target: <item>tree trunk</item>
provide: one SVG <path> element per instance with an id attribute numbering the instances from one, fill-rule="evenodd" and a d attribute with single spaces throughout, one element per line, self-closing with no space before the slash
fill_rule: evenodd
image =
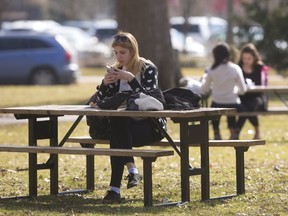
<path id="1" fill-rule="evenodd" d="M 174 87 L 178 84 L 178 80 L 182 77 L 178 60 L 178 57 L 175 51 L 173 50 L 170 38 L 170 27 L 168 17 L 168 9 L 167 0 L 136 0 L 121 0 L 116 2 L 116 11 L 119 29 L 120 30 L 127 31 L 133 34 L 136 38 L 139 44 L 140 56 L 151 60 L 158 67 L 159 73 L 159 82 L 160 86 L 163 90 Z"/>
<path id="2" fill-rule="evenodd" d="M 227 0 L 227 19 L 228 23 L 227 30 L 227 36 L 226 41 L 228 44 L 233 45 L 233 33 L 232 29 L 233 23 L 233 0 Z"/>
<path id="3" fill-rule="evenodd" d="M 9 4 L 9 1 L 7 0 L 2 0 L 0 3 L 0 30 L 2 27 L 2 23 L 5 17 L 4 18 L 4 13 L 7 8 Z"/>

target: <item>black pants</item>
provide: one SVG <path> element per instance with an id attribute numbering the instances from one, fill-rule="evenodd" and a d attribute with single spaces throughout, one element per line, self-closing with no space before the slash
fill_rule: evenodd
<path id="1" fill-rule="evenodd" d="M 211 107 L 218 108 L 236 108 L 237 110 L 237 112 L 241 112 L 245 111 L 245 107 L 241 104 L 221 104 L 213 102 L 212 101 Z M 236 123 L 236 117 L 234 116 L 227 116 L 227 121 L 229 130 L 230 129 L 234 129 L 239 127 L 239 125 L 243 125 L 244 124 L 245 120 L 243 117 L 243 119 L 239 118 L 239 119 Z M 215 131 L 219 130 L 219 128 L 220 118 L 217 120 L 213 120 L 212 122 L 213 130 Z M 243 120 L 244 122 L 242 122 Z"/>
<path id="2" fill-rule="evenodd" d="M 129 117 L 111 117 L 110 120 L 111 135 L 110 144 L 110 148 L 127 149 L 132 149 L 132 147 L 138 147 L 146 145 L 152 142 L 161 140 L 163 138 L 156 131 L 154 126 L 151 120 L 147 119 L 135 120 Z M 124 165 L 127 163 L 132 162 L 134 163 L 134 157 L 126 157 L 110 156 L 111 168 L 111 175 L 110 186 L 120 187 L 124 169 Z"/>
<path id="3" fill-rule="evenodd" d="M 245 107 L 245 111 L 249 111 L 253 112 L 258 111 L 266 111 L 266 106 L 267 100 L 265 96 L 263 95 L 258 95 L 260 96 L 250 97 L 246 97 L 241 98 L 241 102 L 244 106 Z M 255 127 L 258 127 L 259 125 L 259 121 L 257 116 L 246 116 L 248 117 L 243 116 L 238 119 L 242 118 L 243 119 L 239 125 L 239 129 L 241 129 L 243 126 L 247 118 L 249 120 L 251 124 Z"/>

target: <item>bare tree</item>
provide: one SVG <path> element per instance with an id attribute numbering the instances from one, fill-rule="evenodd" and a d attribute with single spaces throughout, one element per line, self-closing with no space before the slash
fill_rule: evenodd
<path id="1" fill-rule="evenodd" d="M 183 31 L 185 38 L 187 37 L 189 30 L 189 25 L 188 20 L 191 15 L 192 4 L 193 5 L 195 5 L 195 0 L 186 0 L 182 2 L 183 6 L 182 4 L 183 10 L 183 15 L 185 22 L 184 21 Z M 186 50 L 186 40 L 184 40 L 183 42 L 184 44 L 183 43 L 184 51 L 185 54 Z"/>
<path id="2" fill-rule="evenodd" d="M 233 22 L 233 0 L 227 0 L 227 19 L 228 23 L 227 30 L 227 35 L 226 39 L 227 43 L 232 44 L 233 44 L 233 34 L 232 30 Z"/>
<path id="3" fill-rule="evenodd" d="M 5 18 L 4 15 L 5 11 L 7 8 L 10 2 L 8 1 L 10 0 L 0 0 L 0 30 L 2 27 L 2 23 Z"/>
<path id="4" fill-rule="evenodd" d="M 100 19 L 102 18 L 106 18 L 107 16 L 110 18 L 114 18 L 114 14 L 113 12 L 115 11 L 114 4 L 115 6 L 114 0 L 81 0 L 83 1 L 77 0 L 42 0 L 43 2 L 42 7 L 46 4 L 47 10 L 46 8 L 47 13 L 46 17 L 51 18 L 55 17 L 55 14 L 65 19 L 85 19 L 92 20 L 96 18 Z"/>
<path id="5" fill-rule="evenodd" d="M 140 55 L 154 62 L 158 68 L 159 72 L 159 80 L 162 90 L 177 86 L 178 80 L 182 77 L 180 72 L 180 68 L 176 52 L 173 50 L 170 37 L 170 27 L 168 17 L 168 11 L 167 0 L 155 0 L 151 1 L 143 0 L 123 0 L 119 1 L 116 1 L 116 12 L 119 29 L 131 32 L 136 37 L 139 44 Z"/>

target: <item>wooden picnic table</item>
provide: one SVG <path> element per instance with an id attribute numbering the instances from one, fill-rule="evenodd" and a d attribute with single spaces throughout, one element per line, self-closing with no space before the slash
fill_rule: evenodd
<path id="1" fill-rule="evenodd" d="M 279 99 L 282 101 L 285 107 L 288 107 L 287 94 L 288 96 L 288 86 L 273 86 L 270 85 L 266 86 L 249 86 L 247 89 L 247 93 L 263 93 L 267 95 L 273 95 L 273 94 Z M 203 96 L 202 103 L 204 107 L 208 107 L 208 101 L 209 95 L 208 95 L 204 97 Z M 286 97 L 284 96 L 285 94 L 286 96 Z M 269 101 L 269 96 L 268 99 Z M 281 109 L 280 112 L 282 111 Z"/>
<path id="2" fill-rule="evenodd" d="M 269 94 L 273 94 L 277 96 L 283 103 L 287 108 L 288 106 L 288 102 L 284 95 L 288 95 L 288 86 L 271 86 L 267 85 L 269 86 L 249 86 L 247 90 L 247 93 L 264 93 L 268 95 Z M 268 98 L 269 100 L 269 97 Z"/>
<path id="3" fill-rule="evenodd" d="M 180 130 L 179 141 L 180 139 L 180 149 L 172 147 L 179 155 L 180 160 L 181 188 L 181 202 L 190 202 L 190 190 L 189 177 L 193 175 L 201 175 L 201 196 L 202 200 L 210 200 L 209 153 L 209 121 L 220 118 L 221 115 L 227 115 L 235 113 L 236 109 L 224 108 L 202 108 L 193 110 L 177 111 L 166 110 L 162 111 L 127 111 L 123 109 L 113 110 L 103 110 L 96 108 L 92 108 L 86 105 L 45 105 L 43 106 L 11 107 L 12 108 L 0 108 L 0 113 L 5 113 L 14 114 L 17 119 L 28 119 L 29 146 L 37 146 L 37 139 L 49 139 L 50 146 L 59 147 L 63 146 L 83 117 L 87 115 L 96 116 L 124 116 L 145 117 L 155 119 L 155 118 L 164 117 L 170 118 L 173 122 L 179 126 Z M 37 154 L 33 153 L 29 153 L 29 196 L 37 196 L 37 169 L 50 169 L 50 194 L 58 194 L 58 155 L 51 155 L 46 164 L 37 164 Z M 58 142 L 58 118 L 65 115 L 77 115 L 77 118 L 60 142 Z M 189 144 L 196 143 L 200 144 L 201 165 L 198 169 L 189 165 Z M 173 140 L 167 133 L 168 139 L 172 141 L 171 145 L 173 144 Z"/>
<path id="4" fill-rule="evenodd" d="M 266 86 L 252 86 L 248 87 L 247 92 L 250 93 L 256 92 L 259 93 L 259 92 L 262 93 L 268 93 L 287 94 L 288 92 L 288 86 L 273 86 L 270 85 Z"/>

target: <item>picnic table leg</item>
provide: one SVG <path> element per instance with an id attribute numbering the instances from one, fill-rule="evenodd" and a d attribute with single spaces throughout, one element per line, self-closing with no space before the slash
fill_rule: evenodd
<path id="1" fill-rule="evenodd" d="M 29 192 L 29 196 L 37 196 L 37 154 L 35 153 L 29 153 Z M 35 146 L 37 145 L 37 141 L 35 136 L 35 132 L 36 118 L 29 118 L 28 121 L 29 140 L 29 146 Z"/>
<path id="2" fill-rule="evenodd" d="M 201 158 L 201 168 L 203 171 L 201 177 L 201 187 L 202 201 L 209 200 L 210 198 L 210 180 L 209 161 L 209 129 L 208 120 L 202 120 L 200 124 L 201 124 L 202 132 L 202 141 L 200 146 Z"/>
<path id="3" fill-rule="evenodd" d="M 235 147 L 236 153 L 236 176 L 237 192 L 238 196 L 240 194 L 244 194 L 245 192 L 245 175 L 244 158 L 244 154 L 247 150 L 248 152 L 249 147 Z"/>
<path id="4" fill-rule="evenodd" d="M 201 165 L 200 168 L 194 168 L 189 171 L 190 175 L 201 175 L 201 197 L 202 201 L 205 201 L 210 199 L 210 183 L 209 162 L 209 128 L 208 119 L 204 118 L 205 119 L 202 118 L 197 121 L 201 123 L 193 124 L 188 126 L 189 131 L 188 135 L 189 143 L 194 144 L 200 144 Z"/>
<path id="5" fill-rule="evenodd" d="M 284 95 L 282 98 L 281 94 L 276 91 L 274 92 L 277 97 L 283 102 L 286 107 L 288 107 L 288 102 L 285 98 Z"/>
<path id="6" fill-rule="evenodd" d="M 190 178 L 189 169 L 190 165 L 189 164 L 189 154 L 188 135 L 188 122 L 180 122 L 180 137 L 181 157 L 181 182 L 181 195 L 182 203 L 186 202 L 190 202 L 190 191 L 189 176 Z"/>
<path id="7" fill-rule="evenodd" d="M 53 116 L 48 118 L 50 120 L 37 121 L 37 117 L 29 117 L 28 121 L 29 133 L 29 146 L 37 146 L 37 139 L 49 139 L 50 146 L 58 146 L 58 116 Z M 29 153 L 29 196 L 37 196 L 37 169 L 50 169 L 50 194 L 58 194 L 58 155 L 50 154 L 55 158 L 52 163 L 48 164 L 37 164 L 37 153 Z"/>
<path id="8" fill-rule="evenodd" d="M 90 191 L 92 191 L 94 190 L 95 176 L 95 167 L 94 162 L 95 160 L 94 155 L 86 155 L 86 189 Z M 84 144 L 86 143 L 80 143 L 81 147 L 90 148 L 94 148 L 94 145 Z"/>
<path id="9" fill-rule="evenodd" d="M 152 162 L 155 162 L 157 158 L 149 158 L 143 157 L 143 168 L 144 186 L 144 205 L 145 207 L 152 206 L 153 201 L 152 186 Z"/>
<path id="10" fill-rule="evenodd" d="M 51 165 L 52 165 L 50 168 L 50 194 L 58 194 L 58 154 L 56 155 L 51 154 L 50 157 L 54 157 L 54 159 Z M 58 117 L 56 116 L 51 116 L 50 119 L 49 123 L 50 129 L 50 134 L 49 138 L 50 142 L 50 146 L 58 146 Z"/>
<path id="11" fill-rule="evenodd" d="M 29 196 L 37 196 L 37 154 L 35 153 L 29 153 Z"/>

